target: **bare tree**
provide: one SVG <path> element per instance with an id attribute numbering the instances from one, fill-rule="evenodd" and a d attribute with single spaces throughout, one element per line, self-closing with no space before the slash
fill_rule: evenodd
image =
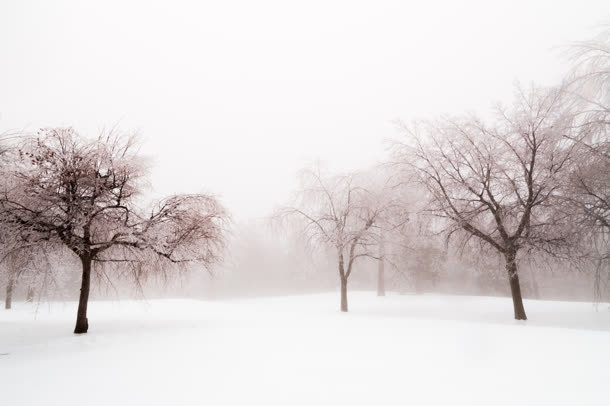
<path id="1" fill-rule="evenodd" d="M 606 29 L 594 40 L 576 43 L 570 49 L 574 67 L 567 81 L 566 92 L 573 96 L 578 104 L 578 112 L 575 124 L 577 131 L 570 134 L 571 139 L 583 145 L 582 151 L 584 155 L 573 175 L 575 197 L 581 204 L 585 216 L 598 231 L 610 232 L 610 179 L 607 175 L 610 170 L 610 29 Z"/>
<path id="2" fill-rule="evenodd" d="M 469 241 L 473 238 L 503 255 L 512 295 L 515 319 L 523 320 L 527 319 L 523 303 L 518 272 L 518 259 L 523 250 L 555 253 L 570 247 L 570 214 L 556 208 L 561 206 L 566 194 L 566 181 L 572 169 L 577 145 L 564 137 L 572 131 L 574 115 L 570 104 L 560 89 L 533 89 L 527 93 L 518 89 L 515 104 L 509 109 L 497 107 L 497 121 L 488 126 L 475 117 L 445 118 L 406 128 L 409 141 L 395 144 L 394 158 L 415 173 L 416 179 L 425 186 L 431 197 L 427 212 L 445 219 L 449 237 L 458 231 Z"/>
<path id="3" fill-rule="evenodd" d="M 379 228 L 389 211 L 399 206 L 392 201 L 381 197 L 365 187 L 363 182 L 358 182 L 357 176 L 353 174 L 349 175 L 326 177 L 318 169 L 303 171 L 302 187 L 298 194 L 294 205 L 280 210 L 277 215 L 279 218 L 296 220 L 299 226 L 310 242 L 332 249 L 336 254 L 341 290 L 341 312 L 348 312 L 347 287 L 349 278 L 352 273 L 355 261 L 364 257 L 379 259 Z"/>
<path id="4" fill-rule="evenodd" d="M 603 282 L 610 280 L 610 210 L 610 136 L 610 30 L 607 26 L 597 37 L 592 40 L 572 44 L 569 48 L 569 55 L 574 65 L 567 81 L 566 91 L 578 102 L 578 114 L 575 126 L 577 130 L 570 138 L 583 146 L 582 151 L 583 156 L 571 177 L 573 187 L 571 201 L 575 206 L 590 245 L 588 256 L 595 270 L 595 295 L 597 300 L 601 299 Z"/>
<path id="5" fill-rule="evenodd" d="M 379 241 L 379 252 L 377 282 L 377 296 L 385 296 L 386 292 L 385 287 L 385 260 L 386 262 L 385 255 L 385 248 L 384 235 L 381 233 Z"/>
<path id="6" fill-rule="evenodd" d="M 37 245 L 23 244 L 18 245 L 6 243 L 0 255 L 0 273 L 4 274 L 2 278 L 6 280 L 5 299 L 5 309 L 11 309 L 15 289 L 18 283 L 27 285 L 26 302 L 33 302 L 38 287 L 43 284 L 49 269 L 43 269 L 48 263 L 46 256 L 47 252 L 44 244 L 35 244 Z"/>
<path id="7" fill-rule="evenodd" d="M 196 261 L 206 267 L 217 261 L 224 243 L 224 235 L 227 213 L 214 197 L 206 195 L 178 195 L 167 198 L 152 207 L 146 214 L 138 204 L 138 195 L 144 182 L 145 168 L 135 149 L 135 138 L 111 131 L 91 140 L 83 138 L 71 128 L 47 128 L 26 139 L 15 153 L 14 162 L 8 170 L 0 199 L 2 223 L 27 242 L 48 241 L 63 244 L 79 257 L 82 267 L 82 277 L 75 333 L 86 333 L 88 329 L 87 309 L 93 263 L 139 264 L 145 258 L 156 258 L 152 266 L 138 266 L 134 276 L 138 278 L 155 269 L 160 269 L 169 264 L 180 264 Z"/>

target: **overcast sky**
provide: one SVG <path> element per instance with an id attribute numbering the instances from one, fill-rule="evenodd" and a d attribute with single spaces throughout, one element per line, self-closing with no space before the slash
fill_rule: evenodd
<path id="1" fill-rule="evenodd" d="M 384 157 L 384 139 L 397 135 L 393 120 L 421 118 L 444 112 L 486 111 L 494 100 L 508 100 L 514 81 L 554 84 L 567 68 L 557 47 L 593 36 L 610 17 L 609 1 L 424 1 L 324 1 L 236 0 L 208 2 L 164 1 L 0 1 L 0 130 L 55 125 L 71 126 L 92 136 L 101 128 L 119 123 L 123 130 L 138 130 L 144 139 L 143 152 L 155 158 L 152 180 L 155 194 L 207 191 L 218 195 L 238 219 L 263 216 L 287 199 L 295 184 L 297 170 L 319 158 L 337 171 L 371 166 Z"/>

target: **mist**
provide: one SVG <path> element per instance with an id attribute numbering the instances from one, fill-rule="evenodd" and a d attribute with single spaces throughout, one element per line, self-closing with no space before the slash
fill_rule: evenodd
<path id="1" fill-rule="evenodd" d="M 0 69 L 0 129 L 35 129 L 41 126 L 72 126 L 89 135 L 115 125 L 141 134 L 143 153 L 154 159 L 151 195 L 207 191 L 219 195 L 236 218 L 264 217 L 289 197 L 297 171 L 318 159 L 338 170 L 352 170 L 376 164 L 385 158 L 384 140 L 396 136 L 395 120 L 475 110 L 486 114 L 493 102 L 511 100 L 513 82 L 553 84 L 569 69 L 561 54 L 561 46 L 595 36 L 608 11 L 604 1 L 588 2 L 578 7 L 569 2 L 516 2 L 494 5 L 483 2 L 430 2 L 416 7 L 402 2 L 312 2 L 299 6 L 277 1 L 250 2 L 232 1 L 221 4 L 179 2 L 107 2 L 95 6 L 63 1 L 53 2 L 5 2 L 0 10 L 1 27 L 0 44 L 5 62 Z"/>
<path id="2" fill-rule="evenodd" d="M 610 359 L 607 342 L 610 331 L 610 8 L 606 1 L 590 0 L 578 3 L 546 0 L 503 2 L 433 0 L 420 4 L 395 0 L 365 1 L 114 1 L 8 1 L 0 3 L 0 293 L 0 392 L 9 405 L 144 404 L 425 404 L 600 404 L 608 395 L 604 371 Z"/>

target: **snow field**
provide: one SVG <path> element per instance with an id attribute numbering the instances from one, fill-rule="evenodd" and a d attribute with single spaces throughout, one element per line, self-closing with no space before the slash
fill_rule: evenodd
<path id="1" fill-rule="evenodd" d="M 374 292 L 349 292 L 350 313 L 339 313 L 339 293 L 241 300 L 203 301 L 185 299 L 111 302 L 94 301 L 89 304 L 89 334 L 78 336 L 72 334 L 77 303 L 26 304 L 17 302 L 13 311 L 0 311 L 0 397 L 10 405 L 176 405 L 187 404 L 228 405 L 446 405 L 606 405 L 610 394 L 607 368 L 610 363 L 610 312 L 606 303 L 596 311 L 591 304 L 575 302 L 526 301 L 527 322 L 512 321 L 512 305 L 509 298 L 426 295 L 376 297 Z"/>

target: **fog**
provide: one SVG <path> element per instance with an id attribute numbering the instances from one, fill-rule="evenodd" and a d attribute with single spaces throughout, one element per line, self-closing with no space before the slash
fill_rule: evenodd
<path id="1" fill-rule="evenodd" d="M 0 2 L 0 298 L 0 398 L 5 405 L 302 405 L 598 405 L 608 398 L 610 311 L 610 3 L 606 0 L 425 1 L 161 1 L 4 0 Z"/>
<path id="2" fill-rule="evenodd" d="M 150 198 L 177 193 L 210 193 L 218 197 L 231 213 L 233 224 L 228 252 L 223 263 L 209 272 L 192 272 L 169 284 L 145 283 L 146 295 L 244 295 L 321 291 L 337 288 L 331 252 L 312 254 L 310 249 L 294 240 L 295 236 L 271 227 L 268 222 L 277 208 L 287 203 L 295 189 L 298 170 L 318 162 L 336 173 L 372 168 L 388 158 L 388 140 L 398 135 L 396 121 L 426 118 L 445 113 L 474 112 L 486 116 L 493 103 L 511 101 L 515 82 L 551 85 L 559 82 L 569 69 L 564 48 L 571 43 L 593 37 L 610 12 L 606 1 L 570 2 L 566 1 L 466 2 L 432 1 L 416 5 L 400 1 L 356 2 L 310 2 L 298 4 L 267 0 L 254 3 L 240 0 L 217 3 L 207 2 L 117 1 L 89 4 L 78 1 L 7 1 L 0 4 L 0 130 L 35 131 L 38 127 L 71 126 L 87 136 L 95 136 L 101 129 L 117 127 L 140 135 L 142 154 L 152 159 L 149 194 Z M 567 275 L 567 287 L 557 292 L 555 279 L 549 278 L 548 297 L 591 298 L 592 275 L 578 278 L 579 289 Z M 449 273 L 442 278 L 446 286 L 437 290 L 457 293 L 506 294 Z M 376 261 L 364 260 L 354 273 L 354 287 L 374 289 Z M 412 281 L 405 285 L 403 271 L 391 268 L 389 289 L 414 290 Z M 97 292 L 102 298 L 112 290 L 131 296 L 131 287 L 116 290 L 123 282 L 116 281 Z M 460 265 L 443 265 L 454 270 Z"/>
<path id="3" fill-rule="evenodd" d="M 319 159 L 338 172 L 374 165 L 386 157 L 386 139 L 396 136 L 395 119 L 407 120 L 440 114 L 475 110 L 485 115 L 493 102 L 511 100 L 514 81 L 555 84 L 568 69 L 560 48 L 571 42 L 592 38 L 610 13 L 605 1 L 520 1 L 503 3 L 432 1 L 416 5 L 401 1 L 347 2 L 312 1 L 302 4 L 263 0 L 255 3 L 237 0 L 222 2 L 107 1 L 93 5 L 77 1 L 5 1 L 0 6 L 0 48 L 3 62 L 0 67 L 0 130 L 17 129 L 33 130 L 41 126 L 71 126 L 92 137 L 102 128 L 118 125 L 124 130 L 139 132 L 144 140 L 142 152 L 154 159 L 151 194 L 156 197 L 173 193 L 206 191 L 217 194 L 238 221 L 267 216 L 277 206 L 284 203 L 294 188 L 296 171 Z"/>
<path id="4" fill-rule="evenodd" d="M 474 111 L 486 115 L 494 102 L 511 100 L 514 82 L 554 84 L 568 71 L 564 48 L 572 42 L 594 37 L 609 12 L 606 2 L 521 1 L 497 4 L 482 1 L 452 2 L 434 1 L 418 6 L 399 1 L 361 2 L 309 2 L 300 6 L 279 1 L 205 3 L 185 2 L 106 2 L 95 5 L 74 1 L 41 2 L 23 1 L 0 4 L 0 48 L 4 62 L 0 67 L 0 130 L 33 130 L 42 126 L 72 126 L 88 136 L 113 126 L 140 134 L 143 154 L 153 159 L 149 195 L 207 192 L 218 196 L 234 218 L 233 246 L 225 264 L 215 270 L 216 285 L 238 271 L 235 283 L 260 279 L 285 280 L 289 287 L 305 277 L 294 269 L 310 266 L 318 270 L 312 277 L 328 288 L 326 270 L 277 253 L 276 244 L 285 244 L 285 236 L 275 236 L 266 223 L 274 210 L 288 201 L 294 189 L 298 170 L 319 161 L 336 173 L 373 167 L 387 158 L 388 140 L 398 135 L 396 121 L 430 117 L 438 114 Z M 247 259 L 249 249 L 263 254 L 258 258 Z"/>

